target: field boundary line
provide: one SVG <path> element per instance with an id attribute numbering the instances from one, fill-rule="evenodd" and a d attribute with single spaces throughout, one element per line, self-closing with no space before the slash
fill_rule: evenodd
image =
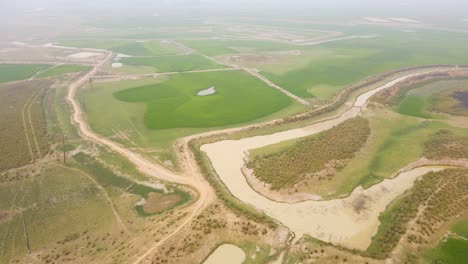
<path id="1" fill-rule="evenodd" d="M 31 108 L 37 99 L 40 93 L 41 93 L 42 87 L 39 87 L 38 91 L 33 99 L 30 104 L 27 111 L 28 113 L 28 121 L 31 128 L 31 134 L 36 148 L 40 159 L 41 155 L 42 156 L 35 131 L 31 116 Z"/>
<path id="2" fill-rule="evenodd" d="M 24 105 L 23 104 L 22 113 L 22 118 L 24 130 L 25 135 L 28 147 L 30 153 L 31 159 L 32 160 L 34 159 L 34 155 L 33 153 L 31 144 L 28 133 L 28 129 L 26 119 L 25 113 L 26 109 L 28 106 L 30 101 L 34 96 L 35 94 L 33 93 L 28 99 Z"/>

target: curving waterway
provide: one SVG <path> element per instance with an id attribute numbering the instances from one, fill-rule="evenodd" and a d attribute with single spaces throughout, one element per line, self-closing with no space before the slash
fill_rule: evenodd
<path id="1" fill-rule="evenodd" d="M 442 170 L 442 167 L 432 166 L 416 168 L 402 173 L 393 179 L 387 179 L 365 190 L 360 187 L 356 188 L 347 198 L 324 201 L 308 201 L 292 204 L 273 201 L 256 192 L 248 183 L 241 170 L 245 163 L 246 154 L 249 150 L 263 147 L 284 141 L 312 135 L 325 131 L 339 124 L 360 114 L 370 98 L 378 92 L 413 77 L 437 71 L 428 71 L 424 72 L 405 75 L 360 95 L 355 101 L 352 107 L 340 114 L 332 118 L 320 121 L 304 127 L 267 135 L 258 136 L 236 140 L 226 140 L 201 146 L 201 150 L 205 152 L 211 161 L 213 167 L 230 192 L 240 200 L 253 206 L 281 222 L 293 231 L 298 239 L 304 234 L 308 234 L 319 239 L 352 248 L 365 249 L 369 246 L 372 237 L 377 230 L 379 225 L 378 216 L 384 211 L 388 204 L 411 187 L 417 178 L 429 172 Z M 354 206 L 357 201 L 364 202 L 364 209 L 357 211 Z"/>

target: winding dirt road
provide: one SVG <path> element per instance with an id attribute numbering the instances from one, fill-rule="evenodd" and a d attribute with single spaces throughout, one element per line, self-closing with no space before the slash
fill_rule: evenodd
<path id="1" fill-rule="evenodd" d="M 151 162 L 139 154 L 132 151 L 111 140 L 94 133 L 87 125 L 83 117 L 83 113 L 78 101 L 76 99 L 76 92 L 78 88 L 86 84 L 99 70 L 99 68 L 109 62 L 112 57 L 112 53 L 109 53 L 105 60 L 96 65 L 92 70 L 71 84 L 68 91 L 67 100 L 72 107 L 73 112 L 72 116 L 72 120 L 77 126 L 82 137 L 91 141 L 105 146 L 125 157 L 136 166 L 139 171 L 160 180 L 167 181 L 173 183 L 184 185 L 194 188 L 198 193 L 198 199 L 192 206 L 192 213 L 173 231 L 150 248 L 133 263 L 139 263 L 149 256 L 162 244 L 182 229 L 196 217 L 203 209 L 214 201 L 215 195 L 211 187 L 197 168 L 193 159 L 189 158 L 189 162 L 185 166 L 186 170 L 184 173 L 186 176 L 179 175 L 172 172 L 158 164 Z M 184 152 L 188 154 L 188 148 Z"/>

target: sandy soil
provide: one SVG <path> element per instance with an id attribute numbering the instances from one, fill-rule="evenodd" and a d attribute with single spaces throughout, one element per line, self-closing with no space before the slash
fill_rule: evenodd
<path id="1" fill-rule="evenodd" d="M 243 250 L 235 245 L 229 244 L 223 244 L 214 251 L 203 264 L 221 264 L 219 263 L 228 264 L 242 264 L 246 258 L 246 255 Z"/>
<path id="2" fill-rule="evenodd" d="M 216 93 L 216 90 L 214 86 L 200 91 L 197 93 L 197 96 L 206 96 L 211 95 Z"/>

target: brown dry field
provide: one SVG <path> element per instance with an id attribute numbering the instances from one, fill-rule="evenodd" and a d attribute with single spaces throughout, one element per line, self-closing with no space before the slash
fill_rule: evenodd
<path id="1" fill-rule="evenodd" d="M 22 166 L 34 160 L 41 158 L 48 152 L 49 148 L 47 136 L 47 128 L 43 104 L 44 97 L 51 83 L 46 80 L 33 80 L 4 84 L 0 86 L 0 111 L 2 114 L 0 121 L 0 170 Z"/>
<path id="2" fill-rule="evenodd" d="M 164 195 L 157 193 L 149 193 L 148 198 L 146 203 L 143 207 L 145 213 L 153 214 L 155 213 L 159 213 L 166 210 L 168 208 L 170 208 L 176 204 L 182 199 L 180 195 L 174 194 L 168 195 Z"/>

